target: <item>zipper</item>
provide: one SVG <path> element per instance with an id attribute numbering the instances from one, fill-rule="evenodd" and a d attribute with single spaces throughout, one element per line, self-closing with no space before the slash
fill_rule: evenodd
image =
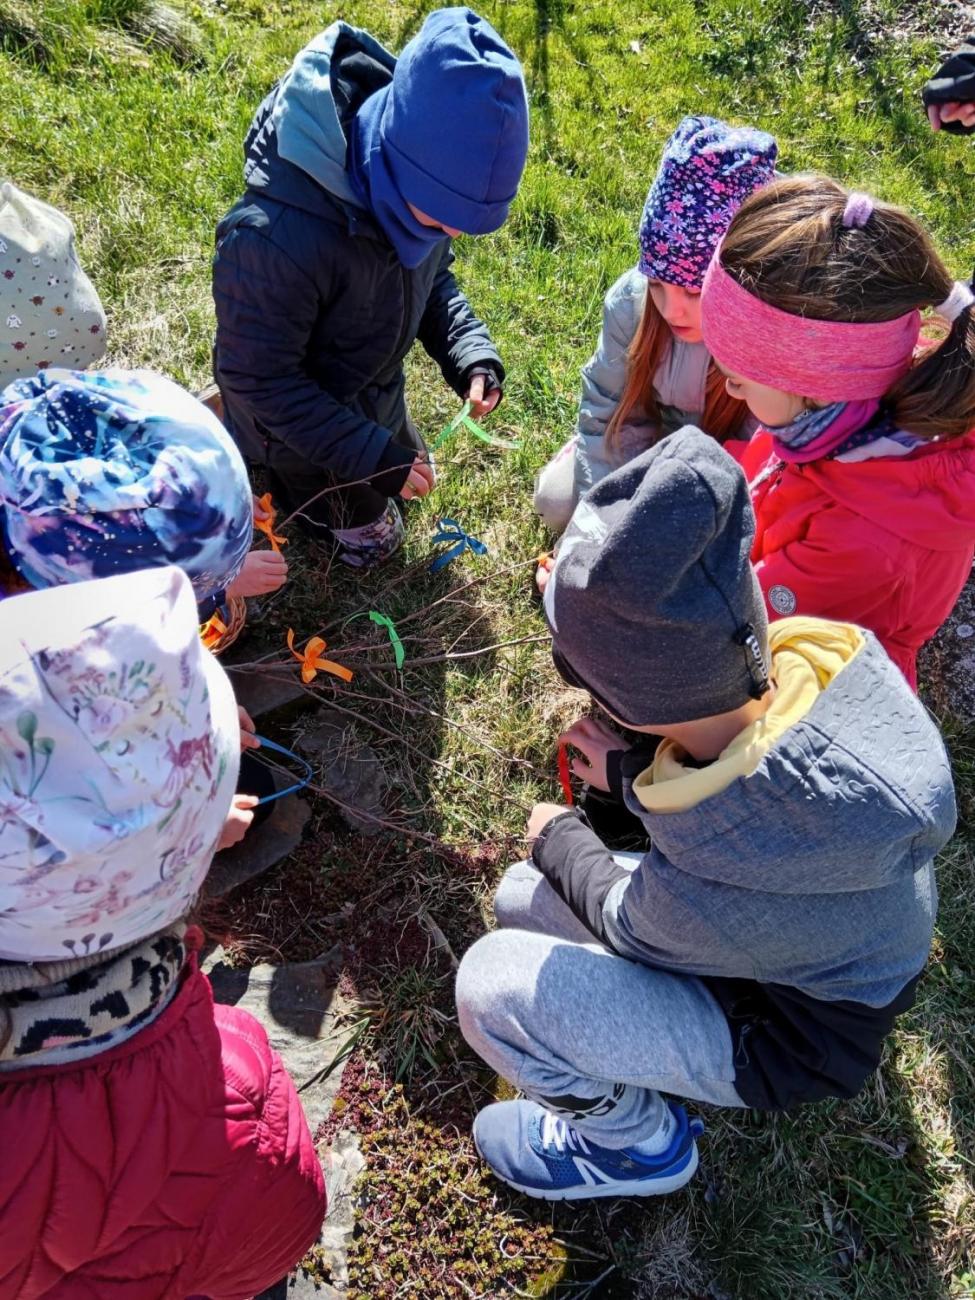
<path id="1" fill-rule="evenodd" d="M 407 268 L 400 264 L 403 281 L 403 299 L 404 305 L 402 330 L 391 360 L 401 365 L 404 358 L 399 355 L 407 340 L 412 307 L 411 277 L 413 273 Z"/>
<path id="2" fill-rule="evenodd" d="M 786 467 L 785 462 L 780 460 L 776 460 L 765 467 L 749 484 L 749 489 L 755 489 L 767 482 L 774 476 L 776 476 L 776 482 L 771 487 L 777 486 L 781 478 Z"/>

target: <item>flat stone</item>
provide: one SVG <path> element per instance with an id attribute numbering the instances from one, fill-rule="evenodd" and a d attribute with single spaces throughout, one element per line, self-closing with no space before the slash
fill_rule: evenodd
<path id="1" fill-rule="evenodd" d="M 222 948 L 216 948 L 204 964 L 218 1002 L 246 1009 L 264 1026 L 273 1048 L 279 1053 L 299 1092 L 312 1133 L 329 1116 L 341 1083 L 342 1063 L 322 1077 L 349 1039 L 355 1003 L 339 994 L 336 988 L 341 958 L 339 947 L 312 961 L 275 966 L 264 962 L 249 968 L 235 968 L 227 962 Z"/>
<path id="2" fill-rule="evenodd" d="M 368 745 L 357 741 L 348 721 L 341 715 L 325 707 L 319 710 L 304 728 L 294 745 L 297 750 L 320 765 L 315 781 L 338 801 L 340 814 L 349 826 L 363 834 L 373 835 L 384 829 L 374 818 L 386 816 L 385 799 L 387 785 L 381 762 L 373 749 Z"/>
<path id="3" fill-rule="evenodd" d="M 251 827 L 240 843 L 216 854 L 204 883 L 205 892 L 212 897 L 219 897 L 255 878 L 286 858 L 299 844 L 311 812 L 308 802 L 296 796 L 287 796 L 277 801 L 269 817 L 257 827 Z"/>
<path id="4" fill-rule="evenodd" d="M 310 1130 L 314 1133 L 330 1114 L 341 1084 L 344 1060 L 339 1060 L 324 1078 L 323 1073 L 339 1058 L 351 1035 L 356 1004 L 337 992 L 336 983 L 341 968 L 341 951 L 338 947 L 312 961 L 274 966 L 263 962 L 248 969 L 231 967 L 222 948 L 215 949 L 203 964 L 218 1003 L 237 1006 L 251 1013 L 261 1023 L 298 1089 Z M 331 1149 L 319 1149 L 328 1191 L 328 1213 L 318 1242 L 305 1258 L 311 1272 L 299 1267 L 293 1274 L 260 1294 L 258 1300 L 340 1300 L 348 1286 L 347 1252 L 354 1228 L 355 1206 L 352 1189 L 364 1163 L 356 1134 L 340 1133 Z"/>
<path id="5" fill-rule="evenodd" d="M 224 666 L 230 677 L 236 698 L 255 721 L 259 718 L 307 695 L 297 674 L 289 669 L 285 671 L 268 670 L 261 672 L 250 670 L 236 669 L 232 663 L 224 662 Z"/>
<path id="6" fill-rule="evenodd" d="M 939 717 L 951 717 L 964 724 L 975 722 L 975 638 L 971 635 L 975 626 L 975 579 L 970 578 L 962 592 L 952 614 L 937 634 L 919 655 L 919 681 L 922 698 Z"/>
<path id="7" fill-rule="evenodd" d="M 354 1232 L 356 1203 L 353 1193 L 355 1182 L 365 1165 L 357 1134 L 349 1132 L 339 1133 L 331 1150 L 325 1153 L 322 1160 L 328 1194 L 328 1211 L 319 1240 L 305 1256 L 305 1265 L 258 1296 L 255 1300 L 339 1300 L 346 1295 L 348 1286 L 348 1252 Z"/>

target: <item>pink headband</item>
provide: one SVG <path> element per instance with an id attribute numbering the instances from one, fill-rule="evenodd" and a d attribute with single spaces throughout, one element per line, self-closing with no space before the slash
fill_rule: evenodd
<path id="1" fill-rule="evenodd" d="M 704 282 L 701 301 L 703 339 L 710 354 L 726 369 L 774 389 L 828 402 L 882 397 L 909 369 L 920 330 L 920 314 L 915 309 L 888 322 L 862 323 L 824 321 L 793 315 L 761 301 L 741 287 L 720 265 L 720 245 L 710 263 Z"/>

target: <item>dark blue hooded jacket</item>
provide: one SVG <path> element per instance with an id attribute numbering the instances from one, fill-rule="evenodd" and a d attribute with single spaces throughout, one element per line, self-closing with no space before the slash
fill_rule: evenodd
<path id="1" fill-rule="evenodd" d="M 452 273 L 453 254 L 447 237 L 412 271 L 402 265 L 377 222 L 360 204 L 346 173 L 348 128 L 361 102 L 391 80 L 396 59 L 368 34 L 339 21 L 315 38 L 297 57 L 291 70 L 260 106 L 245 140 L 245 193 L 219 223 L 212 281 L 216 310 L 215 372 L 236 441 L 247 458 L 256 463 L 274 462 L 275 443 L 348 483 L 372 476 L 377 489 L 394 495 L 404 483 L 415 453 L 392 440 L 405 424 L 403 360 L 416 338 L 439 365 L 448 384 L 463 397 L 473 368 L 485 368 L 503 380 L 504 370 L 485 326 L 473 314 Z"/>

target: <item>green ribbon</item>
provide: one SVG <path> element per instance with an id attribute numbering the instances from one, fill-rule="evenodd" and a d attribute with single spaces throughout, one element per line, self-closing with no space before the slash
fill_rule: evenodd
<path id="1" fill-rule="evenodd" d="M 368 615 L 364 613 L 351 616 L 343 626 L 349 622 L 367 616 L 373 623 L 386 629 L 393 651 L 397 669 L 402 669 L 405 659 L 405 648 L 393 622 L 389 617 L 375 610 L 369 610 Z"/>
<path id="2" fill-rule="evenodd" d="M 471 401 L 466 401 L 461 410 L 430 445 L 430 450 L 435 451 L 451 436 L 464 427 L 481 441 L 489 445 L 508 450 L 521 448 L 521 440 L 499 438 L 488 433 L 470 417 L 472 405 Z"/>

